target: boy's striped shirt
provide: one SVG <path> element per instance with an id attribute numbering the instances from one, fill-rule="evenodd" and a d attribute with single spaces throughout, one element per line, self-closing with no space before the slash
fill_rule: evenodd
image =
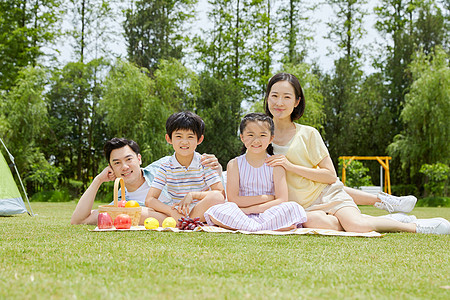
<path id="1" fill-rule="evenodd" d="M 166 162 L 161 164 L 155 175 L 152 185 L 152 187 L 162 190 L 167 185 L 167 190 L 172 200 L 172 204 L 180 202 L 189 192 L 193 192 L 206 191 L 210 190 L 210 186 L 221 181 L 220 177 L 216 171 L 208 167 L 204 167 L 200 162 L 201 155 L 194 151 L 194 157 L 189 167 L 187 168 L 181 165 L 177 160 L 175 154 Z"/>

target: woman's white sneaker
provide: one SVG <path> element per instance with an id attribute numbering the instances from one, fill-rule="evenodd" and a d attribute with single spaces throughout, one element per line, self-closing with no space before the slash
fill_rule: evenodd
<path id="1" fill-rule="evenodd" d="M 378 217 L 383 218 L 390 219 L 398 221 L 404 223 L 411 223 L 417 220 L 417 218 L 413 215 L 409 215 L 402 213 L 394 213 L 396 214 L 391 214 L 380 216 Z"/>
<path id="2" fill-rule="evenodd" d="M 433 218 L 429 219 L 418 219 L 412 222 L 416 224 L 416 232 L 418 233 L 431 234 L 450 234 L 450 222 L 443 218 Z"/>
<path id="3" fill-rule="evenodd" d="M 386 193 L 380 192 L 377 196 L 380 201 L 375 203 L 374 206 L 378 208 L 383 209 L 391 213 L 397 212 L 408 213 L 412 211 L 417 201 L 416 197 L 411 195 L 409 196 L 401 196 L 401 197 L 390 195 Z"/>

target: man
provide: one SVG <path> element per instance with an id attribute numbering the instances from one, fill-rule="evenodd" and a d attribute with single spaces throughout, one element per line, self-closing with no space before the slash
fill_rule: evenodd
<path id="1" fill-rule="evenodd" d="M 140 167 L 142 163 L 139 146 L 135 141 L 122 138 L 113 138 L 105 143 L 104 148 L 104 153 L 109 165 L 99 174 L 94 179 L 88 188 L 81 197 L 75 209 L 71 218 L 71 224 L 97 224 L 98 214 L 98 210 L 92 210 L 93 204 L 98 190 L 102 183 L 114 180 L 119 177 L 123 178 L 126 188 L 126 196 L 127 200 L 136 200 L 142 208 L 141 218 L 139 224 L 143 224 L 146 218 L 151 217 L 155 217 L 161 224 L 167 215 L 165 215 L 145 206 L 145 199 L 149 190 L 153 180 L 153 176 L 148 168 L 142 169 Z M 202 164 L 206 165 L 210 164 L 217 165 L 217 159 L 212 155 L 203 155 L 202 160 Z"/>

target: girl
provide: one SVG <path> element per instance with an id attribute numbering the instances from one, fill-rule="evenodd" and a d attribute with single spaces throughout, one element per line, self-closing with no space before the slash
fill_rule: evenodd
<path id="1" fill-rule="evenodd" d="M 362 215 L 352 198 L 337 177 L 336 173 L 327 149 L 318 131 L 311 127 L 293 123 L 302 116 L 305 106 L 305 101 L 300 83 L 293 74 L 281 73 L 272 77 L 269 81 L 265 98 L 265 108 L 267 115 L 272 116 L 275 126 L 275 135 L 273 144 L 275 155 L 266 159 L 266 164 L 273 167 L 282 166 L 286 171 L 289 199 L 295 201 L 304 207 L 307 212 L 316 211 L 329 218 L 329 229 L 342 230 L 358 232 L 378 231 L 382 232 L 399 231 L 444 234 L 450 234 L 450 223 L 443 218 L 423 219 L 410 218 L 411 223 L 402 223 L 392 218 L 381 218 Z M 390 201 L 395 204 L 398 199 L 393 198 L 382 201 Z"/>
<path id="2" fill-rule="evenodd" d="M 230 161 L 227 167 L 227 182 L 226 189 L 229 202 L 211 207 L 205 213 L 205 219 L 209 225 L 218 225 L 225 228 L 250 231 L 271 230 L 289 230 L 306 221 L 306 214 L 303 208 L 295 202 L 288 202 L 288 191 L 285 176 L 285 170 L 281 167 L 269 167 L 265 162 L 266 158 L 273 154 L 271 145 L 274 131 L 274 124 L 271 118 L 261 113 L 253 113 L 245 116 L 242 120 L 240 126 L 240 137 L 244 145 L 242 155 Z"/>

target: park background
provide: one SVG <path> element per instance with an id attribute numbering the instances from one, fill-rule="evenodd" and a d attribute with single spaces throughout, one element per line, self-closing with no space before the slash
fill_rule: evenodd
<path id="1" fill-rule="evenodd" d="M 13 0 L 0 2 L 0 135 L 14 156 L 28 193 L 33 201 L 70 201 L 79 196 L 92 180 L 107 164 L 102 152 L 103 142 L 115 136 L 132 138 L 140 144 L 144 166 L 173 151 L 164 139 L 166 117 L 179 110 L 192 110 L 201 116 L 206 124 L 205 140 L 198 148 L 199 152 L 215 153 L 224 168 L 229 160 L 239 154 L 238 124 L 245 112 L 261 111 L 265 85 L 271 76 L 281 71 L 293 73 L 299 78 L 306 96 L 306 112 L 298 122 L 316 127 L 322 134 L 336 168 L 340 168 L 338 157 L 344 155 L 390 155 L 392 190 L 394 194 L 413 194 L 422 198 L 422 204 L 447 205 L 448 199 L 450 109 L 449 86 L 449 1 L 407 0 L 357 1 L 326 0 L 322 1 L 280 0 L 220 0 L 202 1 L 188 0 L 138 1 L 62 0 Z M 379 166 L 377 162 L 354 162 L 347 173 L 352 187 L 379 183 Z M 99 198 L 111 199 L 112 186 L 103 185 Z"/>

